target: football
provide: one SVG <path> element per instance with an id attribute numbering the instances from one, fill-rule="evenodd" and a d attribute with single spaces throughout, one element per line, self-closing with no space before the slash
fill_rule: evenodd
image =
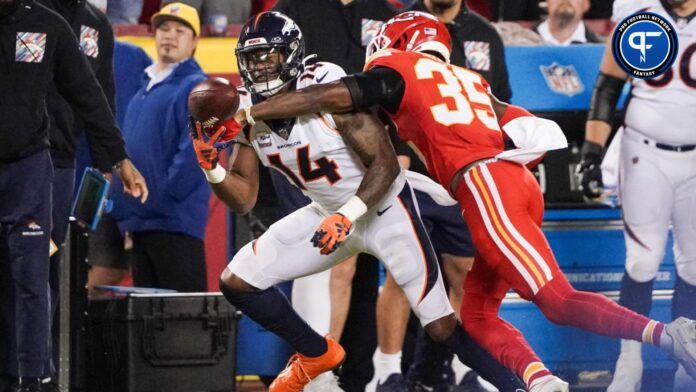
<path id="1" fill-rule="evenodd" d="M 208 137 L 217 130 L 217 124 L 233 116 L 238 110 L 240 99 L 236 88 L 229 83 L 226 79 L 218 78 L 210 78 L 199 83 L 190 91 L 188 98 L 188 104 L 189 112 L 193 119 L 202 123 L 204 131 Z M 226 141 L 233 137 L 227 137 L 224 134 L 220 141 Z"/>

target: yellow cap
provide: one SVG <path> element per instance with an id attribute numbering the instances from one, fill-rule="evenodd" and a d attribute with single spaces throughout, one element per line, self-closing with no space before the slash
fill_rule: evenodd
<path id="1" fill-rule="evenodd" d="M 195 36 L 200 36 L 200 19 L 197 10 L 193 7 L 179 2 L 175 2 L 162 7 L 160 11 L 151 17 L 151 22 L 154 28 L 156 28 L 162 23 L 168 20 L 174 20 L 183 23 L 192 29 Z"/>

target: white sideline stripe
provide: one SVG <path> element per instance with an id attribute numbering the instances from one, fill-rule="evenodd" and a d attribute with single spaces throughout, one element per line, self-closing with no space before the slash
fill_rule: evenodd
<path id="1" fill-rule="evenodd" d="M 536 283 L 529 273 L 524 267 L 518 258 L 507 248 L 493 228 L 491 222 L 480 195 L 473 182 L 471 179 L 471 174 L 472 170 L 469 170 L 464 176 L 466 183 L 474 197 L 482 217 L 487 230 L 493 239 L 495 243 L 502 252 L 512 263 L 525 280 L 532 290 L 533 294 L 537 293 L 539 289 Z"/>

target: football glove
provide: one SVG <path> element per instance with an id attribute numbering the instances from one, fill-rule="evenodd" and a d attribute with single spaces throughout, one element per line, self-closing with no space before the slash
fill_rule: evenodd
<path id="1" fill-rule="evenodd" d="M 585 141 L 581 150 L 582 156 L 580 164 L 578 166 L 576 174 L 584 195 L 591 199 L 601 196 L 604 190 L 603 186 L 601 166 L 603 147 L 596 143 L 589 141 Z"/>
<path id="2" fill-rule="evenodd" d="M 203 129 L 203 125 L 191 117 L 189 119 L 189 132 L 191 137 L 194 150 L 200 167 L 206 170 L 211 170 L 215 168 L 218 162 L 218 155 L 219 151 L 227 147 L 230 144 L 226 142 L 221 142 L 222 135 L 227 131 L 226 127 L 222 125 L 206 140 Z"/>
<path id="3" fill-rule="evenodd" d="M 335 213 L 327 218 L 320 224 L 311 240 L 314 247 L 320 248 L 320 253 L 323 255 L 327 255 L 333 252 L 343 243 L 350 232 L 353 223 L 346 217 L 339 213 Z"/>

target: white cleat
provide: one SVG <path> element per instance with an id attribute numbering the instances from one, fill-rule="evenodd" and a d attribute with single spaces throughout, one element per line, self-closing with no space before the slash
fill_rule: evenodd
<path id="1" fill-rule="evenodd" d="M 539 378 L 533 382 L 529 389 L 529 392 L 569 392 L 569 384 L 557 377 L 552 375 L 548 375 Z"/>
<path id="2" fill-rule="evenodd" d="M 333 372 L 329 371 L 321 374 L 307 384 L 304 389 L 304 392 L 344 392 L 344 390 L 339 386 L 337 378 Z"/>
<path id="3" fill-rule="evenodd" d="M 688 375 L 685 370 L 683 366 L 679 365 L 675 375 L 673 392 L 691 392 L 696 391 L 696 380 Z"/>
<path id="4" fill-rule="evenodd" d="M 664 332 L 672 339 L 672 345 L 671 350 L 667 349 L 692 378 L 696 379 L 696 322 L 685 317 L 681 317 L 666 325 Z"/>
<path id="5" fill-rule="evenodd" d="M 641 352 L 641 343 L 636 341 L 622 340 L 621 345 L 621 353 L 616 363 L 616 366 L 612 381 L 606 392 L 640 392 L 641 388 L 643 367 Z"/>

